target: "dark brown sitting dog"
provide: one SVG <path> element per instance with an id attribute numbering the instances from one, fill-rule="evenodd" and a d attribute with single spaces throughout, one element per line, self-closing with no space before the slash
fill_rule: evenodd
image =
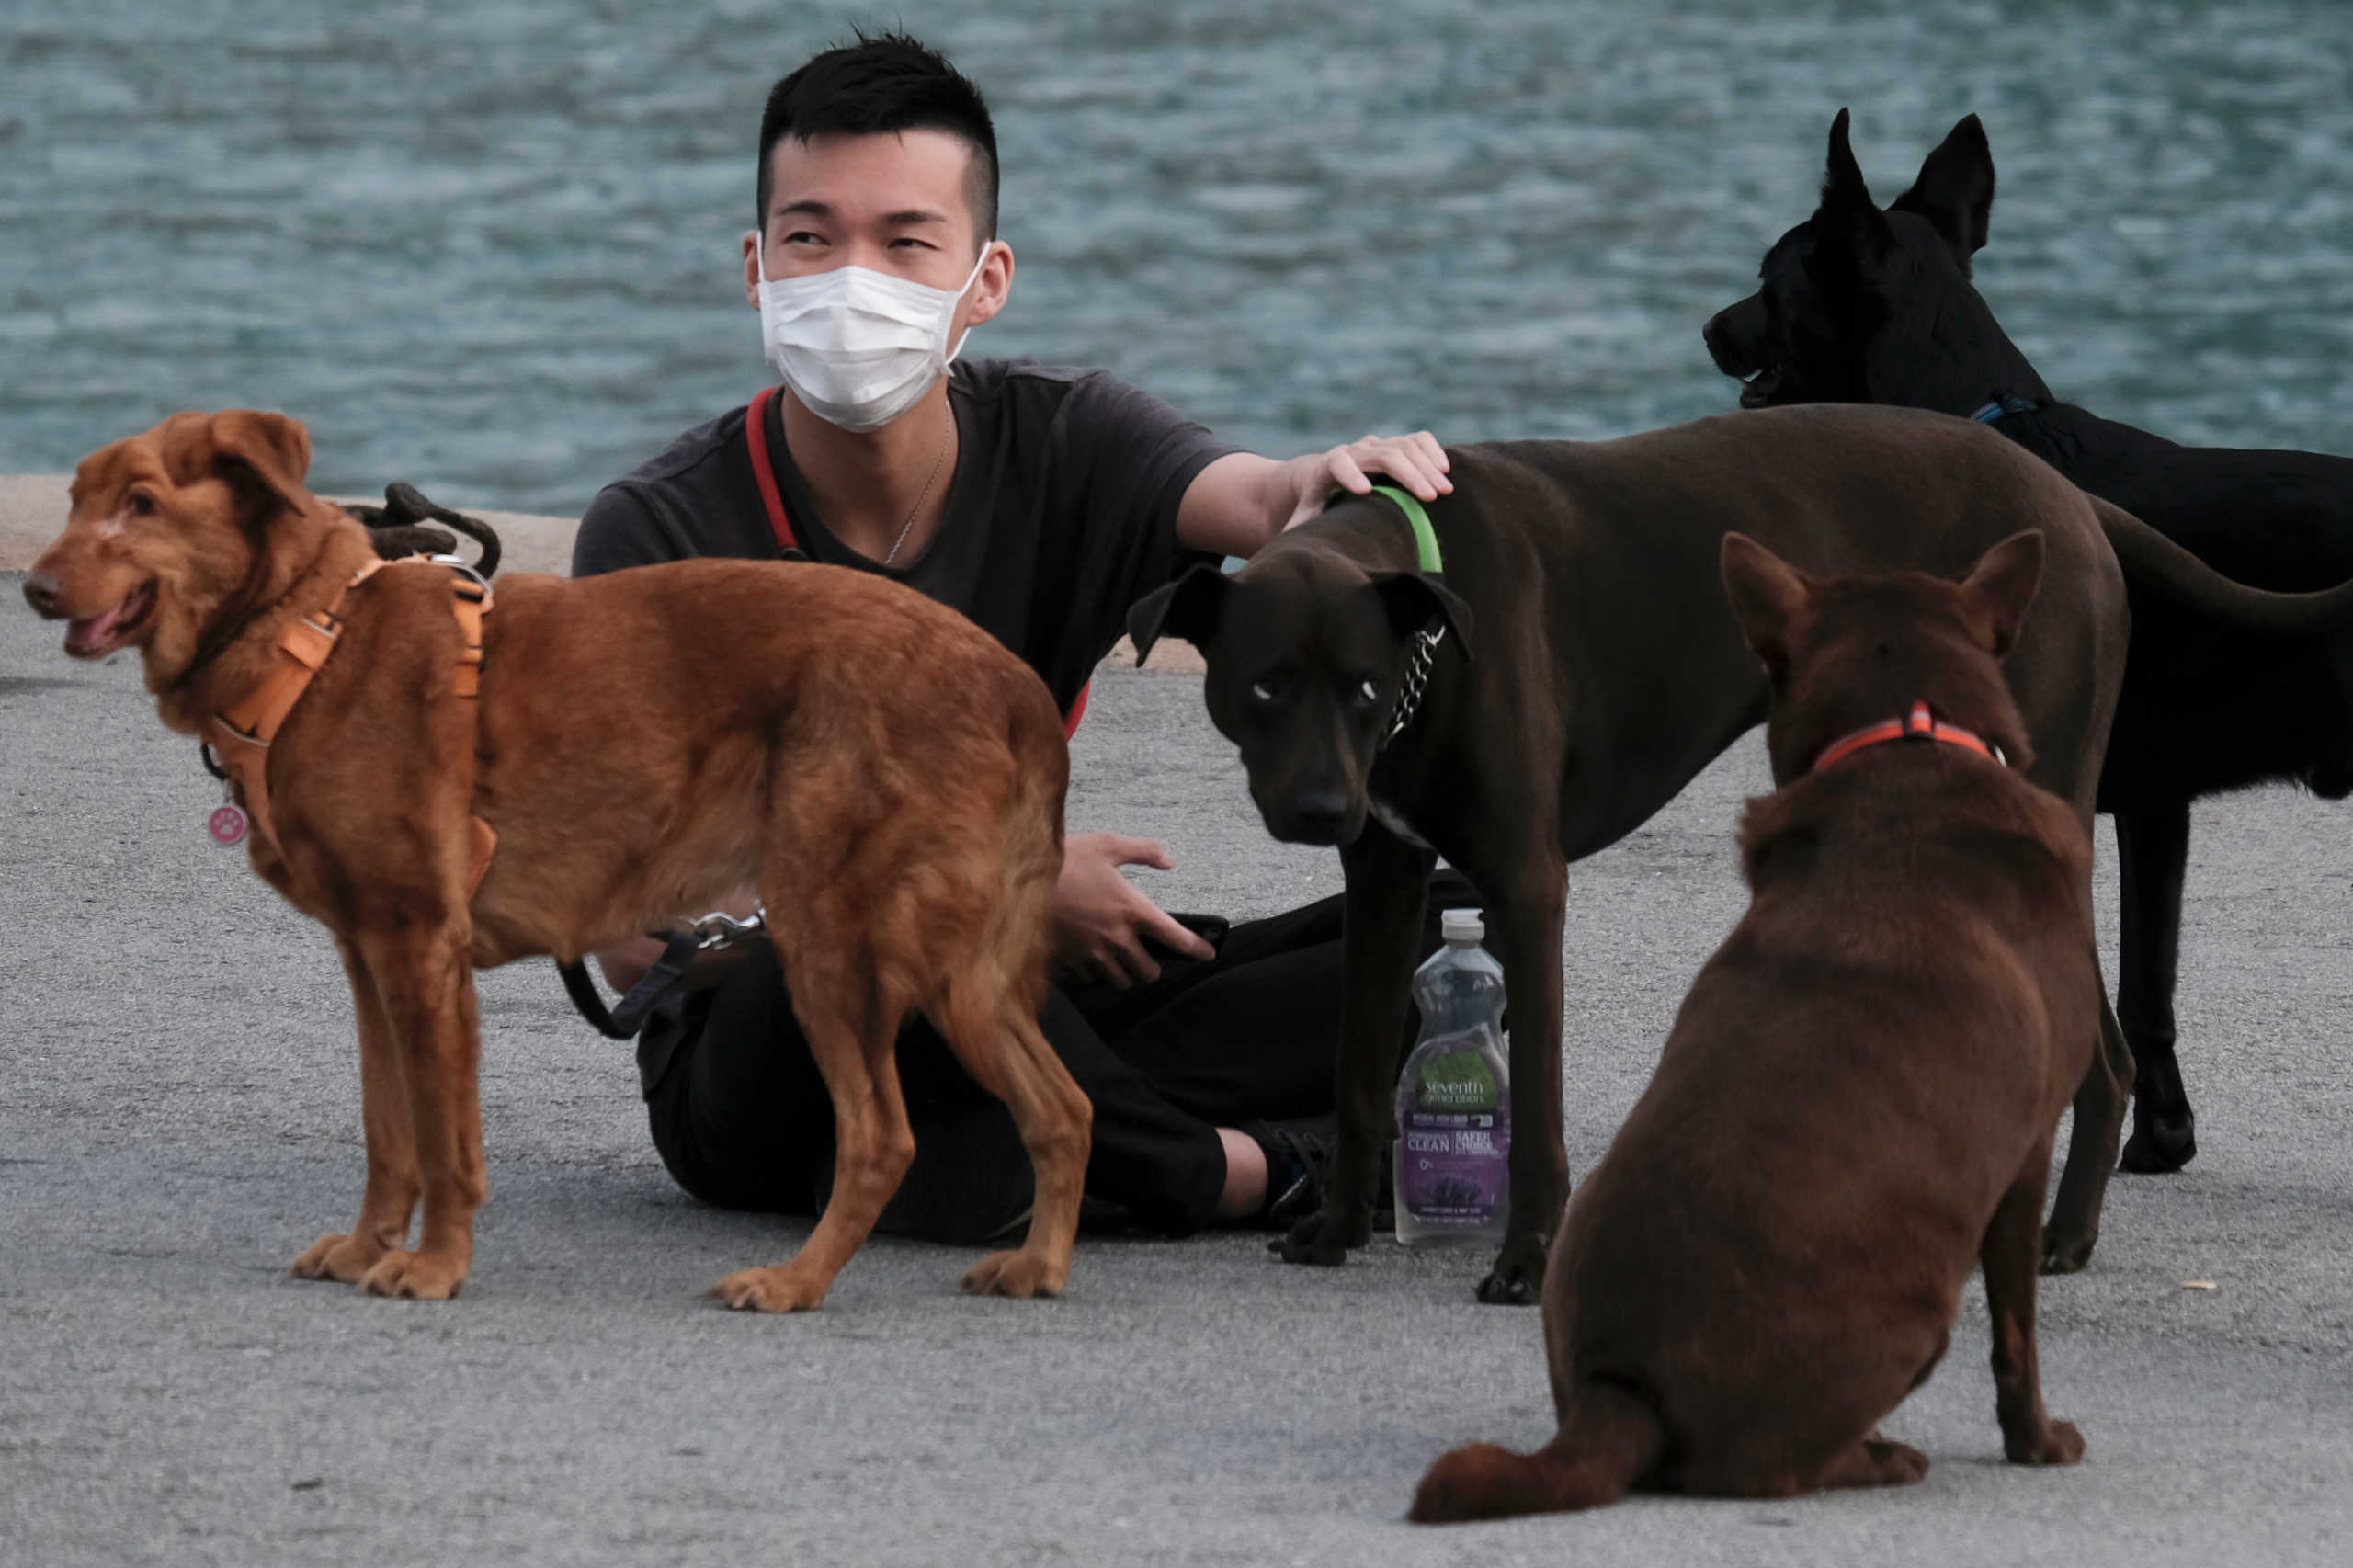
<path id="1" fill-rule="evenodd" d="M 67 528 L 37 562 L 24 591 L 43 616 L 71 619 L 65 649 L 84 658 L 136 647 L 167 726 L 203 735 L 285 662 L 280 642 L 339 601 L 340 631 L 268 748 L 251 853 L 256 870 L 335 935 L 358 1012 L 368 1172 L 358 1223 L 301 1253 L 295 1274 L 355 1281 L 372 1293 L 441 1298 L 457 1293 L 471 1265 L 472 1217 L 486 1195 L 479 1125 L 474 968 L 541 953 L 569 959 L 691 913 L 756 879 L 807 1037 L 835 1101 L 840 1145 L 831 1199 L 813 1233 L 790 1264 L 733 1274 L 713 1290 L 734 1307 L 814 1309 L 896 1187 L 914 1153 L 892 1051 L 903 1016 L 923 1011 L 980 1083 L 1006 1101 L 1037 1167 L 1036 1211 L 1024 1246 L 987 1257 L 964 1277 L 968 1289 L 1018 1297 L 1057 1292 L 1067 1278 L 1088 1143 L 1089 1107 L 1037 1028 L 1060 856 L 1067 758 L 1059 715 L 1038 677 L 972 622 L 913 592 L 858 572 L 801 564 L 699 560 L 582 580 L 511 576 L 483 619 L 477 698 L 447 567 L 404 562 L 354 581 L 373 555 L 366 529 L 301 487 L 310 445 L 301 425 L 272 414 L 182 414 L 80 464 Z"/>
<path id="2" fill-rule="evenodd" d="M 1751 1497 L 1918 1480 L 1927 1460 L 1875 1428 L 1942 1357 L 1972 1264 L 1983 1263 L 1991 1315 L 1998 1420 L 2013 1462 L 2074 1463 L 2082 1438 L 2042 1407 L 2033 1329 L 2041 1208 L 2056 1119 L 2091 1061 L 2099 1027 L 2086 827 L 2068 803 L 2026 782 L 2028 731 L 1999 668 L 2039 584 L 2043 540 L 2027 532 L 1997 545 L 1959 585 L 1921 574 L 1810 581 L 1744 535 L 1722 540 L 1722 572 L 1745 640 L 1765 665 L 1773 697 L 1768 740 L 1778 791 L 1751 802 L 1740 839 L 1753 905 L 1695 981 L 1649 1085 L 1600 1165 L 1571 1200 L 1544 1279 L 1543 1323 L 1560 1432 L 1547 1448 L 1525 1457 L 1483 1443 L 1448 1453 L 1421 1483 L 1411 1517 L 1438 1522 L 1598 1506 L 1636 1487 Z"/>

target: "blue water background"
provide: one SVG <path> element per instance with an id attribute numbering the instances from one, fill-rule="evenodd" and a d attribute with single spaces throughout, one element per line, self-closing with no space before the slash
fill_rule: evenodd
<path id="1" fill-rule="evenodd" d="M 397 476 L 462 504 L 574 512 L 601 483 L 762 382 L 755 315 L 740 302 L 735 246 L 749 221 L 756 117 L 770 80 L 855 25 L 902 21 L 951 53 L 991 96 L 1005 156 L 1004 230 L 1021 263 L 1012 307 L 970 349 L 1107 366 L 1233 437 L 1279 456 L 1379 429 L 1429 426 L 1447 438 L 1616 435 L 1728 407 L 1698 335 L 1708 313 L 1748 290 L 1763 246 L 1812 208 L 1830 114 L 1852 105 L 1859 155 L 1884 201 L 1960 114 L 1984 116 L 2002 182 L 1979 280 L 1996 312 L 2061 394 L 2186 440 L 2353 449 L 2353 6 L 1480 3 L 1001 3 L 983 6 L 384 4 L 7 2 L 0 11 L 0 470 L 55 470 L 180 406 L 278 406 L 309 422 L 321 488 L 367 492 Z"/>

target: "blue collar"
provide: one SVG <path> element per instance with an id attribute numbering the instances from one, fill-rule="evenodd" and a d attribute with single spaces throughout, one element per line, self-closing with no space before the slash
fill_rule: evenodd
<path id="1" fill-rule="evenodd" d="M 1990 424 L 2006 415 L 2036 412 L 2042 406 L 2036 401 L 2009 394 L 2001 394 L 1989 401 L 1973 412 L 1969 417 L 1975 422 Z"/>

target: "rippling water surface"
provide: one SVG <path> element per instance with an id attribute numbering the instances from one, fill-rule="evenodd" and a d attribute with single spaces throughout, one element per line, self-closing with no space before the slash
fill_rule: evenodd
<path id="1" fill-rule="evenodd" d="M 1960 114 L 1984 115 L 2002 179 L 1980 287 L 2061 394 L 2182 439 L 2353 449 L 2353 18 L 2336 6 L 1678 4 L 997 0 L 986 6 L 369 4 L 11 0 L 0 13 L 0 470 L 65 470 L 85 450 L 183 406 L 276 405 L 311 424 L 321 487 L 368 491 L 397 476 L 468 505 L 569 510 L 684 426 L 744 400 L 766 374 L 735 278 L 761 99 L 772 78 L 858 24 L 902 20 L 954 56 L 992 97 L 1006 165 L 1004 233 L 1021 260 L 1013 305 L 972 349 L 1108 366 L 1237 439 L 1279 455 L 1379 429 L 1427 424 L 1448 438 L 1620 434 L 1729 406 L 1698 337 L 1707 314 L 1749 289 L 1762 247 L 1811 208 L 1829 115 L 1852 105 L 1863 166 L 1885 201 Z"/>

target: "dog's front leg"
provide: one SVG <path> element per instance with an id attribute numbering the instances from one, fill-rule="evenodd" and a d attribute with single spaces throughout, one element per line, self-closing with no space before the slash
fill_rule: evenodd
<path id="1" fill-rule="evenodd" d="M 1997 1415 L 2007 1459 L 2016 1464 L 2072 1465 L 2083 1456 L 2084 1441 L 2073 1425 L 2049 1417 L 2040 1387 L 2036 1324 L 2037 1261 L 2040 1228 L 2038 1224 L 2051 1157 L 2051 1142 L 2047 1137 L 2037 1145 L 1997 1207 L 1981 1244 L 1981 1264 L 1985 1284 L 1992 1337 L 1991 1359 L 1997 1396 Z"/>
<path id="2" fill-rule="evenodd" d="M 469 942 L 463 925 L 420 923 L 358 934 L 355 939 L 373 980 L 403 1080 L 423 1201 L 422 1227 L 416 1249 L 387 1251 L 360 1278 L 360 1288 L 372 1294 L 437 1300 L 457 1295 L 471 1267 L 472 1219 L 488 1194 L 482 1151 L 478 1093 L 479 1034 Z"/>
<path id="3" fill-rule="evenodd" d="M 387 1254 L 405 1246 L 419 1190 L 417 1160 L 404 1075 L 373 979 L 359 950 L 347 938 L 335 939 L 351 990 L 359 1044 L 367 1176 L 359 1215 L 350 1232 L 324 1234 L 297 1258 L 289 1271 L 298 1278 L 357 1282 Z"/>
<path id="4" fill-rule="evenodd" d="M 1286 1262 L 1336 1266 L 1370 1238 L 1370 1211 L 1394 1119 L 1392 1102 L 1433 853 L 1407 844 L 1369 819 L 1358 837 L 1340 850 L 1345 878 L 1343 947 L 1346 984 L 1336 1078 L 1338 1139 L 1321 1211 L 1296 1225 L 1282 1243 L 1281 1254 Z"/>
<path id="5" fill-rule="evenodd" d="M 2182 899 L 2190 834 L 2190 811 L 2186 801 L 2152 811 L 2117 813 L 2114 820 L 2120 858 L 2121 921 L 2117 1012 L 2135 1061 L 2132 1132 L 2122 1153 L 2121 1168 L 2140 1174 L 2178 1171 L 2196 1155 L 2195 1124 L 2176 1054 L 2176 1022 L 2173 1006 L 2177 971 Z"/>
<path id="6" fill-rule="evenodd" d="M 1564 1144 L 1563 1071 L 1563 1003 L 1562 957 L 1567 881 L 1566 866 L 1557 850 L 1546 846 L 1525 852 L 1508 868 L 1484 873 L 1466 869 L 1489 902 L 1488 918 L 1505 971 L 1510 1020 L 1511 1115 L 1509 1222 L 1495 1267 L 1477 1287 L 1478 1300 L 1493 1304 L 1533 1305 L 1540 1295 L 1549 1244 L 1561 1221 L 1570 1181 Z"/>
<path id="7" fill-rule="evenodd" d="M 2097 1244 L 2106 1186 L 2116 1164 L 2134 1070 L 2132 1055 L 2102 984 L 2098 1047 L 2073 1099 L 2074 1119 L 2065 1167 L 2043 1236 L 2042 1272 L 2056 1274 L 2077 1272 L 2086 1265 Z"/>

